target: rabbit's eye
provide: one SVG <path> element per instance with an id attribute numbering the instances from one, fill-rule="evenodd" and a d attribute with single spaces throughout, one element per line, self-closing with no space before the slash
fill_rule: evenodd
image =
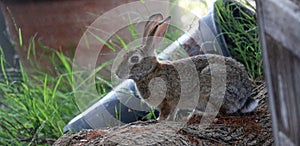
<path id="1" fill-rule="evenodd" d="M 132 56 L 130 59 L 130 63 L 134 63 L 132 64 L 137 63 L 139 62 L 139 56 Z"/>

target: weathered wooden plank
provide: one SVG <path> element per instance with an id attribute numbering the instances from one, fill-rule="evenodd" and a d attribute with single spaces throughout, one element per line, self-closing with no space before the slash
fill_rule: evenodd
<path id="1" fill-rule="evenodd" d="M 261 15 L 262 19 L 264 20 L 263 27 L 264 31 L 267 33 L 272 35 L 275 39 L 292 52 L 300 57 L 300 29 L 298 29 L 300 25 L 300 7 L 298 6 L 294 3 L 288 0 L 265 0 L 261 1 L 257 0 L 257 5 L 261 5 L 259 7 L 264 8 L 260 11 L 266 15 Z"/>
<path id="2" fill-rule="evenodd" d="M 276 42 L 271 36 L 266 36 L 266 42 L 273 42 L 272 44 L 268 44 L 268 48 L 269 47 L 273 49 L 268 49 L 268 59 L 273 61 L 270 64 L 271 74 L 270 74 L 272 82 L 274 104 L 272 107 L 276 112 L 278 133 L 280 145 L 287 145 L 287 143 L 283 144 L 282 142 L 294 141 L 295 142 L 300 139 L 298 132 L 299 130 L 299 117 L 297 120 L 297 111 L 300 111 L 300 109 L 296 100 L 300 97 L 297 93 L 300 88 L 300 84 L 295 80 L 295 76 L 299 76 L 295 71 L 294 64 L 300 61 L 298 57 L 294 55 L 288 50 Z M 285 134 L 289 137 L 285 137 L 284 135 Z"/>
<path id="3" fill-rule="evenodd" d="M 267 0 L 261 1 L 257 0 L 257 8 L 261 39 L 263 50 L 265 76 L 267 80 L 270 99 L 270 104 L 272 116 L 274 137 L 276 145 L 300 145 L 300 140 L 299 132 L 300 130 L 300 105 L 300 50 L 300 6 L 291 1 L 285 1 L 281 0 L 277 1 L 273 0 Z"/>

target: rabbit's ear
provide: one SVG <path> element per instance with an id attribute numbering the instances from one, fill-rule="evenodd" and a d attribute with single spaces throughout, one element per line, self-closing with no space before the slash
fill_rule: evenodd
<path id="1" fill-rule="evenodd" d="M 167 30 L 170 22 L 171 16 L 168 17 L 159 23 L 156 29 L 155 31 L 154 29 L 154 31 L 153 38 L 154 36 L 152 43 L 154 45 L 160 43 L 160 42 L 164 37 Z"/>
<path id="2" fill-rule="evenodd" d="M 168 17 L 162 21 L 161 21 L 155 26 L 154 27 L 150 32 L 146 38 L 147 38 L 145 46 L 146 46 L 145 49 L 149 49 L 146 51 L 151 54 L 154 53 L 155 47 L 156 44 L 157 46 L 164 37 L 169 25 L 169 22 L 171 18 L 171 16 L 170 16 Z"/>
<path id="3" fill-rule="evenodd" d="M 150 32 L 151 32 L 151 29 L 152 31 L 154 27 L 162 20 L 163 20 L 163 18 L 162 14 L 158 13 L 157 14 L 153 14 L 153 15 L 149 17 L 149 19 L 146 24 L 145 27 L 144 33 L 143 36 L 143 42 L 145 45 L 146 41 L 146 37 L 148 37 Z"/>

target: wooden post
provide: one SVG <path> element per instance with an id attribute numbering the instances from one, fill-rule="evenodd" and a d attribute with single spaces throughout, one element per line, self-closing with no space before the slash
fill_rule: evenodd
<path id="1" fill-rule="evenodd" d="M 267 82 L 269 94 L 270 108 L 272 115 L 273 131 L 276 145 L 288 146 L 289 145 L 300 145 L 300 0 L 257 0 L 257 8 L 259 25 L 261 41 L 263 49 L 263 56 L 265 75 Z"/>

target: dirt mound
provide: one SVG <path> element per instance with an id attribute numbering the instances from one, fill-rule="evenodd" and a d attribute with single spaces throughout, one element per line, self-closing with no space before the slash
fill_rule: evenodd
<path id="1" fill-rule="evenodd" d="M 259 99 L 259 107 L 252 114 L 238 115 L 218 115 L 210 126 L 199 125 L 200 117 L 193 117 L 185 124 L 178 122 L 174 122 L 166 121 L 162 122 L 152 121 L 148 121 L 144 122 L 140 121 L 119 127 L 110 128 L 105 130 L 84 130 L 75 134 L 66 134 L 59 138 L 54 144 L 59 146 L 68 145 L 212 145 L 210 144 L 219 145 L 223 145 L 227 144 L 234 145 L 272 145 L 273 141 L 271 121 L 271 117 L 268 109 L 267 100 L 267 92 L 265 84 L 262 84 L 255 89 L 252 95 L 255 99 Z"/>

